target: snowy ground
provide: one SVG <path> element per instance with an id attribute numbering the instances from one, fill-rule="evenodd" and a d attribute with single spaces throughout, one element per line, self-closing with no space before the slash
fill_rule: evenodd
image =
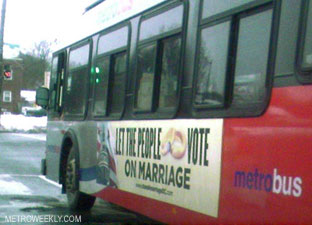
<path id="1" fill-rule="evenodd" d="M 47 117 L 32 117 L 21 115 L 1 115 L 0 118 L 0 131 L 11 132 L 19 132 L 36 133 L 45 132 L 46 130 L 47 121 Z"/>

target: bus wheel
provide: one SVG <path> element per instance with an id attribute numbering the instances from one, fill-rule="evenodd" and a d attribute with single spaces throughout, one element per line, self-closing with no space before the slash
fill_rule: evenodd
<path id="1" fill-rule="evenodd" d="M 94 204 L 96 198 L 93 196 L 88 195 L 79 191 L 79 159 L 78 154 L 75 148 L 73 147 L 72 147 L 69 154 L 66 167 L 66 175 L 65 184 L 68 204 L 69 208 L 75 211 L 86 210 L 90 210 Z"/>

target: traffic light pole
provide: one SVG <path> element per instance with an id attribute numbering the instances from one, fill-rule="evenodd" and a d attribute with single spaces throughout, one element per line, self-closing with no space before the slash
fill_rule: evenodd
<path id="1" fill-rule="evenodd" d="M 0 70 L 2 75 L 2 73 L 4 68 L 3 63 L 3 53 L 4 37 L 4 28 L 5 20 L 6 4 L 6 0 L 2 0 L 1 16 L 0 31 Z M 0 76 L 0 96 L 2 96 L 2 90 L 3 76 Z M 0 114 L 1 112 L 2 105 L 1 102 L 3 101 L 0 101 Z"/>

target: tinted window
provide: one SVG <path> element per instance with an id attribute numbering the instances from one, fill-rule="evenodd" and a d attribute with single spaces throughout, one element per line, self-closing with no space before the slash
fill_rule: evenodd
<path id="1" fill-rule="evenodd" d="M 89 49 L 89 45 L 86 45 L 70 51 L 69 62 L 70 67 L 69 69 L 68 76 L 66 80 L 66 99 L 68 104 L 66 104 L 66 113 L 73 114 L 83 114 L 85 110 L 87 90 L 88 76 L 88 71 Z"/>
<path id="2" fill-rule="evenodd" d="M 214 106 L 220 106 L 224 105 L 225 80 L 226 76 L 227 57 L 228 51 L 228 44 L 230 28 L 230 22 L 226 22 L 221 24 L 206 28 L 202 30 L 201 35 L 201 39 L 199 57 L 199 63 L 197 79 L 196 91 L 195 100 L 195 104 L 201 105 Z"/>
<path id="3" fill-rule="evenodd" d="M 69 67 L 70 69 L 74 68 L 88 64 L 89 56 L 89 45 L 85 45 L 83 46 L 71 51 L 70 54 L 69 63 Z"/>
<path id="4" fill-rule="evenodd" d="M 70 114 L 83 114 L 85 110 L 87 87 L 88 68 L 86 67 L 79 69 L 70 71 L 68 76 L 67 83 L 68 85 L 66 95 L 67 93 L 67 101 L 66 108 L 66 112 Z"/>
<path id="5" fill-rule="evenodd" d="M 135 105 L 137 109 L 144 111 L 147 110 L 151 110 L 152 106 L 153 95 L 154 83 L 155 68 L 156 52 L 156 45 L 154 44 L 149 46 L 141 48 L 138 51 L 137 74 L 137 92 L 136 96 L 137 96 Z"/>
<path id="6" fill-rule="evenodd" d="M 182 27 L 183 15 L 183 5 L 179 5 L 181 6 L 176 7 L 156 16 L 150 18 L 145 20 L 141 23 L 140 30 L 140 40 L 142 40 L 164 33 Z"/>
<path id="7" fill-rule="evenodd" d="M 109 67 L 110 57 L 108 56 L 106 57 L 98 60 L 98 62 L 96 68 L 95 89 L 95 106 L 94 110 L 95 114 L 100 115 L 104 115 L 106 114 L 107 104 L 108 86 L 109 78 Z"/>
<path id="8" fill-rule="evenodd" d="M 50 108 L 54 108 L 55 107 L 56 95 L 56 89 L 57 77 L 57 73 L 58 57 L 54 57 L 52 61 L 52 65 L 50 81 L 50 97 L 49 99 L 50 103 Z"/>
<path id="9" fill-rule="evenodd" d="M 308 15 L 306 25 L 306 29 L 304 47 L 303 58 L 302 63 L 302 67 L 305 68 L 311 68 L 312 66 L 312 27 L 312 1 L 310 0 L 309 2 Z"/>
<path id="10" fill-rule="evenodd" d="M 125 93 L 126 83 L 126 54 L 125 52 L 123 53 L 117 54 L 113 56 L 114 69 L 113 74 L 111 85 L 112 90 L 111 92 L 111 96 L 110 113 L 117 113 L 122 111 L 124 104 Z"/>
<path id="11" fill-rule="evenodd" d="M 214 15 L 228 10 L 239 6 L 247 3 L 255 1 L 256 0 L 204 0 L 203 3 L 203 18 L 209 17 Z"/>
<path id="12" fill-rule="evenodd" d="M 272 14 L 272 9 L 264 12 L 241 19 L 239 25 L 239 31 L 237 51 L 236 60 L 235 73 L 234 96 L 233 104 L 244 104 L 257 103 L 263 100 L 265 92 L 265 82 L 266 78 L 269 49 Z"/>
<path id="13" fill-rule="evenodd" d="M 54 57 L 52 61 L 52 66 L 51 73 L 50 82 L 51 88 L 54 88 L 54 84 L 56 83 L 57 79 L 57 69 L 58 61 L 58 57 Z"/>
<path id="14" fill-rule="evenodd" d="M 124 27 L 122 28 L 105 35 L 101 36 L 99 40 L 98 47 L 98 54 L 102 54 L 116 49 L 121 48 L 126 46 L 128 41 L 128 27 Z"/>
<path id="15" fill-rule="evenodd" d="M 180 60 L 181 46 L 181 38 L 172 38 L 163 41 L 163 51 L 162 62 L 161 75 L 160 88 L 159 107 L 166 107 L 175 106 L 177 101 L 177 96 L 178 80 Z"/>
<path id="16" fill-rule="evenodd" d="M 289 0 L 283 0 L 282 5 L 279 30 L 278 43 L 277 51 L 276 60 L 275 74 L 290 74 L 294 72 L 295 57 L 296 51 L 297 40 L 298 30 L 298 26 L 300 11 L 300 5 L 297 1 Z"/>

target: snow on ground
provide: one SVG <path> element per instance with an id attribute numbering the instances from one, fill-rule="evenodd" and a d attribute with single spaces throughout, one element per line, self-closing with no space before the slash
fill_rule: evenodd
<path id="1" fill-rule="evenodd" d="M 0 178 L 0 194 L 3 195 L 13 194 L 16 195 L 28 195 L 32 194 L 31 190 L 26 186 L 23 183 L 15 181 L 14 180 L 10 175 L 2 175 L 1 173 Z"/>
<path id="2" fill-rule="evenodd" d="M 47 119 L 47 117 L 32 117 L 21 115 L 14 115 L 10 114 L 12 115 L 1 115 L 0 118 L 0 131 L 13 132 L 33 132 L 37 133 L 46 131 Z"/>
<path id="3" fill-rule="evenodd" d="M 46 133 L 12 133 L 11 135 L 22 137 L 24 137 L 34 139 L 41 141 L 46 141 Z"/>

